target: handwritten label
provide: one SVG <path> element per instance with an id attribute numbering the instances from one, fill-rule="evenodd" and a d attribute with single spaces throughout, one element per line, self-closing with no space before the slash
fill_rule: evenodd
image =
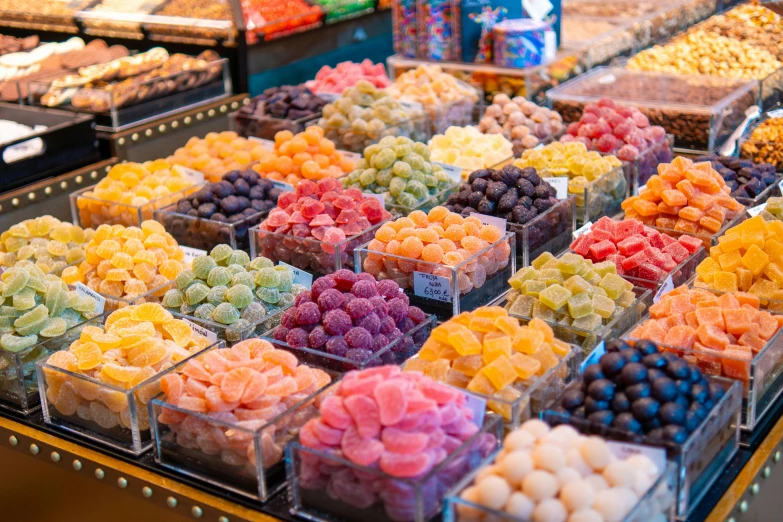
<path id="1" fill-rule="evenodd" d="M 274 188 L 276 188 L 284 192 L 292 192 L 294 191 L 294 187 L 290 184 L 275 180 L 271 180 Z"/>
<path id="2" fill-rule="evenodd" d="M 473 415 L 472 417 L 473 423 L 478 426 L 482 426 L 486 410 L 486 400 L 472 393 L 464 392 L 466 399 L 465 406 L 471 410 Z"/>
<path id="3" fill-rule="evenodd" d="M 433 165 L 437 165 L 441 166 L 449 177 L 452 180 L 459 183 L 463 181 L 462 174 L 463 170 L 459 167 L 452 165 L 437 162 L 433 162 Z"/>
<path id="4" fill-rule="evenodd" d="M 84 296 L 92 298 L 96 301 L 96 306 L 95 311 L 99 314 L 103 313 L 105 306 L 106 299 L 102 296 L 82 283 L 76 283 L 75 290 L 80 296 Z"/>
<path id="5" fill-rule="evenodd" d="M 264 149 L 270 151 L 274 151 L 274 147 L 275 143 L 273 141 L 252 136 L 251 136 L 247 139 L 257 142 L 261 144 Z"/>
<path id="6" fill-rule="evenodd" d="M 496 226 L 500 230 L 503 235 L 505 235 L 507 226 L 507 221 L 502 218 L 491 216 L 477 213 L 473 212 L 475 213 L 471 213 L 471 217 L 475 217 L 479 219 L 483 224 Z"/>
<path id="7" fill-rule="evenodd" d="M 602 340 L 584 360 L 581 365 L 581 369 L 584 371 L 585 368 L 590 365 L 598 362 L 600 358 L 605 352 L 605 342 Z"/>
<path id="8" fill-rule="evenodd" d="M 568 177 L 562 176 L 564 177 L 545 177 L 541 179 L 550 184 L 556 191 L 556 198 L 559 200 L 565 200 L 568 196 Z"/>
<path id="9" fill-rule="evenodd" d="M 574 239 L 575 239 L 587 233 L 591 230 L 592 224 L 590 220 L 581 227 L 575 231 L 574 231 L 573 235 Z"/>
<path id="10" fill-rule="evenodd" d="M 363 159 L 363 156 L 359 153 L 341 150 L 339 152 L 347 159 L 354 162 L 358 162 L 359 160 Z"/>
<path id="11" fill-rule="evenodd" d="M 187 176 L 191 178 L 195 184 L 199 184 L 204 182 L 204 175 L 202 172 L 192 169 L 184 167 L 177 165 L 176 164 L 174 168 L 178 169 Z"/>
<path id="12" fill-rule="evenodd" d="M 287 267 L 291 269 L 294 275 L 293 284 L 299 284 L 303 286 L 308 290 L 312 287 L 313 275 L 305 271 L 290 265 L 281 261 L 278 262 L 279 265 Z"/>
<path id="13" fill-rule="evenodd" d="M 656 293 L 653 299 L 654 303 L 659 302 L 663 295 L 670 292 L 674 289 L 674 285 L 671 274 L 669 275 L 662 284 Z"/>
<path id="14" fill-rule="evenodd" d="M 425 298 L 435 300 L 442 302 L 451 302 L 452 298 L 450 291 L 450 282 L 448 278 L 420 272 L 414 271 L 414 295 Z"/>
<path id="15" fill-rule="evenodd" d="M 369 193 L 365 193 L 365 197 L 368 197 L 376 199 L 380 202 L 382 207 L 385 208 L 385 202 L 384 195 L 382 194 Z"/>
<path id="16" fill-rule="evenodd" d="M 766 202 L 754 207 L 747 210 L 748 214 L 752 217 L 754 217 L 758 215 L 764 211 L 766 208 L 767 204 Z"/>
<path id="17" fill-rule="evenodd" d="M 184 246 L 180 246 L 181 250 L 185 253 L 184 261 L 188 263 L 192 264 L 193 260 L 198 257 L 207 255 L 207 251 Z"/>
<path id="18" fill-rule="evenodd" d="M 538 21 L 543 21 L 553 8 L 553 4 L 548 0 L 522 0 L 522 4 L 525 11 L 529 17 Z"/>
<path id="19" fill-rule="evenodd" d="M 608 448 L 615 456 L 621 459 L 625 459 L 637 455 L 643 455 L 648 457 L 655 465 L 659 474 L 666 468 L 666 451 L 662 448 L 612 441 L 607 441 Z"/>
<path id="20" fill-rule="evenodd" d="M 217 334 L 214 332 L 206 328 L 186 319 L 182 319 L 188 326 L 191 330 L 192 333 L 205 337 L 211 343 L 217 342 Z"/>
<path id="21" fill-rule="evenodd" d="M 616 78 L 614 74 L 610 74 L 600 78 L 597 80 L 599 84 L 610 84 L 615 82 Z"/>

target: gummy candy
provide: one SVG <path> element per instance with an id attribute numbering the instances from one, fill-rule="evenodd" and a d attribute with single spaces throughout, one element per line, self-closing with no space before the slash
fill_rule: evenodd
<path id="1" fill-rule="evenodd" d="M 475 127 L 470 126 L 466 127 L 449 127 L 444 134 L 438 134 L 432 137 L 428 145 L 431 152 L 430 160 L 456 166 L 463 170 L 462 176 L 465 180 L 472 171 L 493 167 L 513 157 L 512 143 L 507 140 L 502 134 L 483 134 Z"/>

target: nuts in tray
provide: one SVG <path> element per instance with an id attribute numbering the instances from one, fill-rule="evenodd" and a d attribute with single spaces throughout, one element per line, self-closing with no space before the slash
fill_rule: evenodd
<path id="1" fill-rule="evenodd" d="M 783 167 L 783 118 L 771 118 L 764 121 L 756 127 L 753 130 L 741 146 L 740 153 L 742 158 L 751 159 L 755 162 L 759 163 L 764 162 L 773 164 L 777 168 Z"/>

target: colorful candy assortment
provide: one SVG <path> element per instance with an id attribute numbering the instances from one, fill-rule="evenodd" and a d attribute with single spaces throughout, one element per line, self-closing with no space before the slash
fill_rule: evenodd
<path id="1" fill-rule="evenodd" d="M 264 0 L 248 0 L 243 9 L 253 21 L 257 19 L 259 26 L 255 29 L 267 39 L 278 37 L 319 22 L 323 15 L 322 9 L 303 0 L 287 0 L 283 2 Z"/>
<path id="2" fill-rule="evenodd" d="M 519 96 L 512 98 L 502 92 L 494 96 L 491 105 L 486 109 L 478 127 L 481 132 L 488 134 L 501 134 L 507 139 L 512 141 L 514 155 L 518 156 L 525 150 L 534 148 L 541 143 L 546 143 L 559 137 L 565 130 L 561 115 L 556 111 L 541 107 Z"/>
<path id="3" fill-rule="evenodd" d="M 33 264 L 45 273 L 59 274 L 66 266 L 84 260 L 84 245 L 93 238 L 94 229 L 85 229 L 60 220 L 49 215 L 40 217 L 26 220 L 12 226 L 0 235 L 0 265 L 4 268 Z"/>
<path id="4" fill-rule="evenodd" d="M 505 161 L 510 160 L 513 156 L 512 144 L 502 134 L 483 134 L 475 127 L 469 126 L 467 127 L 449 127 L 444 133 L 433 136 L 429 143 L 430 157 L 432 161 L 460 167 L 463 171 L 463 178 L 467 179 L 470 173 L 477 170 L 494 167 Z"/>
<path id="5" fill-rule="evenodd" d="M 731 190 L 731 197 L 738 198 L 755 199 L 768 187 L 779 182 L 775 166 L 770 163 L 756 163 L 749 160 L 713 155 L 698 157 L 697 162 L 709 161 L 714 169 L 719 173 Z"/>
<path id="6" fill-rule="evenodd" d="M 166 160 L 170 163 L 184 166 L 202 172 L 209 181 L 220 181 L 221 177 L 227 172 L 240 169 L 261 158 L 265 150 L 261 143 L 238 136 L 237 132 L 229 131 L 207 133 L 206 138 L 191 137 L 185 146 L 179 148 Z"/>
<path id="7" fill-rule="evenodd" d="M 759 297 L 745 292 L 731 292 L 719 295 L 703 289 L 681 286 L 661 297 L 660 301 L 649 308 L 650 319 L 640 324 L 629 333 L 630 337 L 636 339 L 647 339 L 674 349 L 683 349 L 687 351 L 683 356 L 685 360 L 697 365 L 704 373 L 748 381 L 750 376 L 750 362 L 767 344 L 783 324 L 781 318 L 759 309 Z"/>
<path id="8" fill-rule="evenodd" d="M 461 295 L 483 286 L 490 277 L 509 264 L 512 249 L 507 241 L 501 241 L 504 234 L 494 225 L 483 225 L 477 217 L 464 217 L 439 206 L 434 208 L 427 214 L 421 211 L 414 211 L 407 216 L 385 224 L 376 232 L 375 237 L 368 245 L 369 254 L 364 261 L 363 269 L 380 280 L 391 279 L 404 289 L 413 289 L 414 271 L 423 271 L 451 279 L 455 267 L 470 259 L 475 261 L 461 267 L 457 274 L 457 288 Z M 425 264 L 416 264 L 419 259 Z"/>
<path id="9" fill-rule="evenodd" d="M 353 86 L 362 81 L 368 82 L 376 88 L 381 89 L 388 87 L 391 83 L 386 73 L 386 69 L 382 63 L 374 64 L 368 58 L 359 63 L 347 61 L 339 63 L 336 67 L 324 66 L 316 73 L 315 79 L 307 82 L 306 86 L 315 93 L 328 93 L 341 94 L 345 89 Z"/>
<path id="10" fill-rule="evenodd" d="M 580 236 L 570 244 L 570 250 L 597 264 L 606 261 L 614 263 L 618 274 L 648 281 L 663 281 L 682 262 L 701 248 L 702 240 L 686 235 L 681 235 L 676 239 L 651 228 L 636 220 L 614 221 L 607 217 L 603 217 L 592 226 L 589 232 Z"/>
<path id="11" fill-rule="evenodd" d="M 404 371 L 418 371 L 435 380 L 488 397 L 487 407 L 510 421 L 513 415 L 511 404 L 519 398 L 526 389 L 558 364 L 559 360 L 572 352 L 568 344 L 554 338 L 552 328 L 542 321 L 535 319 L 527 326 L 520 326 L 518 319 L 508 316 L 508 312 L 502 307 L 479 307 L 474 312 L 464 312 L 435 328 L 416 358 L 409 359 L 404 366 Z M 555 387 L 554 379 L 546 387 Z"/>
<path id="12" fill-rule="evenodd" d="M 165 402 L 188 412 L 211 414 L 225 424 L 211 427 L 199 419 L 181 411 L 162 407 L 157 420 L 175 433 L 177 446 L 204 452 L 207 458 L 220 458 L 222 463 L 240 469 L 240 473 L 255 477 L 258 463 L 267 469 L 281 461 L 285 445 L 294 438 L 306 420 L 316 415 L 320 400 L 306 403 L 294 409 L 303 400 L 331 382 L 330 374 L 300 363 L 295 355 L 286 351 L 274 349 L 269 342 L 259 339 L 249 339 L 236 344 L 231 348 L 211 350 L 186 363 L 181 373 L 169 373 L 161 379 L 160 386 L 165 394 Z M 292 417 L 275 422 L 272 429 L 265 429 L 259 432 L 261 455 L 257 455 L 254 440 L 245 430 L 257 430 L 289 410 L 296 413 Z"/>
<path id="13" fill-rule="evenodd" d="M 429 332 L 422 329 L 414 339 L 404 338 L 415 326 L 427 320 L 427 316 L 419 308 L 409 306 L 409 300 L 394 281 L 377 281 L 367 273 L 358 274 L 342 269 L 318 279 L 314 282 L 310 291 L 304 291 L 297 296 L 292 307 L 283 314 L 280 325 L 273 332 L 273 338 L 295 348 L 309 348 L 351 361 L 357 365 L 364 365 L 379 354 L 372 364 L 400 362 L 411 355 L 414 341 L 421 343 Z"/>

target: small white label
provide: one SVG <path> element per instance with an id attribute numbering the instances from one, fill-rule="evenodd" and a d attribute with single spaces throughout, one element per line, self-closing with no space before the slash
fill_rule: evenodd
<path id="1" fill-rule="evenodd" d="M 666 467 L 666 451 L 662 448 L 612 441 L 607 441 L 607 444 L 612 454 L 621 459 L 626 459 L 636 455 L 643 455 L 649 458 L 657 468 L 659 475 Z"/>
<path id="2" fill-rule="evenodd" d="M 752 217 L 754 217 L 758 215 L 766 209 L 767 203 L 765 202 L 755 207 L 747 209 L 748 214 Z"/>
<path id="3" fill-rule="evenodd" d="M 492 225 L 496 227 L 501 231 L 502 235 L 505 235 L 507 226 L 507 222 L 505 219 L 493 216 L 486 215 L 473 212 L 475 213 L 471 213 L 471 217 L 475 217 L 479 219 L 483 224 L 488 225 Z"/>
<path id="4" fill-rule="evenodd" d="M 783 179 L 781 179 L 778 184 L 779 189 L 782 195 L 783 195 Z"/>
<path id="5" fill-rule="evenodd" d="M 182 319 L 182 321 L 186 323 L 194 334 L 200 335 L 206 338 L 211 343 L 217 342 L 217 334 L 214 332 L 187 319 Z"/>
<path id="6" fill-rule="evenodd" d="M 450 293 L 450 280 L 445 277 L 414 271 L 414 295 L 425 298 L 435 300 L 442 302 L 452 302 L 452 297 Z"/>
<path id="7" fill-rule="evenodd" d="M 354 162 L 357 162 L 363 158 L 362 154 L 357 153 L 353 152 L 340 150 L 339 152 L 347 159 Z"/>
<path id="8" fill-rule="evenodd" d="M 184 257 L 184 261 L 192 265 L 193 260 L 198 257 L 207 255 L 207 251 L 184 246 L 180 246 L 180 249 L 184 252 L 185 256 Z"/>
<path id="9" fill-rule="evenodd" d="M 293 271 L 294 277 L 293 284 L 299 284 L 303 286 L 308 290 L 312 287 L 313 275 L 303 270 L 297 268 L 281 261 L 277 262 L 280 266 L 284 266 L 289 268 Z"/>
<path id="10" fill-rule="evenodd" d="M 473 415 L 472 420 L 473 423 L 480 427 L 482 426 L 486 410 L 486 400 L 471 393 L 465 392 L 464 394 L 466 398 L 465 406 L 471 410 Z"/>
<path id="11" fill-rule="evenodd" d="M 273 187 L 278 189 L 284 192 L 292 192 L 294 191 L 294 187 L 290 184 L 285 183 L 280 181 L 273 180 L 269 180 L 272 181 Z"/>
<path id="12" fill-rule="evenodd" d="M 768 118 L 778 118 L 783 117 L 783 109 L 777 109 L 767 113 Z"/>
<path id="13" fill-rule="evenodd" d="M 538 21 L 543 21 L 553 8 L 553 4 L 548 0 L 522 0 L 522 4 L 525 11 L 528 15 L 531 18 Z"/>
<path id="14" fill-rule="evenodd" d="M 192 169 L 184 167 L 179 165 L 173 166 L 183 172 L 182 173 L 191 178 L 194 184 L 200 184 L 204 182 L 204 175 L 202 172 Z"/>
<path id="15" fill-rule="evenodd" d="M 433 165 L 437 165 L 441 166 L 449 177 L 449 178 L 458 183 L 463 181 L 462 174 L 464 170 L 456 166 L 438 162 L 433 162 Z"/>
<path id="16" fill-rule="evenodd" d="M 581 365 L 582 372 L 588 366 L 598 362 L 601 356 L 605 354 L 605 342 L 601 341 L 585 359 Z"/>
<path id="17" fill-rule="evenodd" d="M 670 292 L 674 289 L 674 285 L 671 274 L 664 280 L 661 286 L 656 293 L 653 300 L 655 303 L 659 302 L 663 295 Z"/>
<path id="18" fill-rule="evenodd" d="M 332 103 L 338 99 L 339 97 L 340 99 L 340 94 L 336 93 L 322 92 L 318 92 L 317 95 L 319 97 L 325 101 Z"/>
<path id="19" fill-rule="evenodd" d="M 381 203 L 382 208 L 385 208 L 385 202 L 384 195 L 382 194 L 369 193 L 365 193 L 365 197 L 368 197 L 376 199 Z"/>
<path id="20" fill-rule="evenodd" d="M 616 78 L 614 74 L 610 74 L 600 78 L 597 80 L 599 84 L 610 84 L 615 82 Z"/>
<path id="21" fill-rule="evenodd" d="M 556 191 L 556 198 L 559 200 L 565 200 L 568 196 L 568 177 L 565 176 L 561 177 L 545 177 L 541 179 L 550 184 Z"/>
<path id="22" fill-rule="evenodd" d="M 103 313 L 105 306 L 106 299 L 102 296 L 82 283 L 78 282 L 75 286 L 75 290 L 78 294 L 82 296 L 86 296 L 92 298 L 96 301 L 96 307 L 94 311 L 99 314 Z"/>
<path id="23" fill-rule="evenodd" d="M 592 223 L 593 222 L 589 221 L 586 223 L 581 227 L 575 231 L 574 231 L 573 235 L 574 239 L 575 239 L 591 231 Z"/>
<path id="24" fill-rule="evenodd" d="M 270 151 L 274 151 L 274 147 L 275 145 L 274 141 L 273 141 L 252 136 L 247 138 L 249 139 L 248 140 L 254 141 L 260 143 L 264 149 Z"/>

